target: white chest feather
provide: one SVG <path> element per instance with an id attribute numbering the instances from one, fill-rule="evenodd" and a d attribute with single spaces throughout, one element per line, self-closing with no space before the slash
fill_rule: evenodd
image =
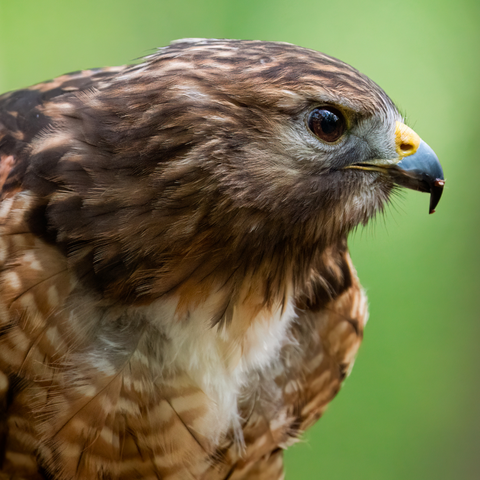
<path id="1" fill-rule="evenodd" d="M 240 418 L 238 412 L 238 400 L 242 390 L 250 383 L 256 372 L 269 367 L 278 358 L 280 349 L 292 340 L 289 336 L 289 326 L 296 315 L 290 298 L 283 307 L 279 306 L 273 309 L 260 309 L 253 318 L 242 318 L 251 309 L 235 306 L 232 321 L 212 326 L 211 313 L 217 299 L 210 298 L 205 302 L 191 310 L 185 318 L 179 318 L 176 314 L 177 302 L 173 300 L 169 302 L 159 301 L 148 307 L 147 319 L 155 324 L 166 338 L 163 369 L 168 373 L 183 372 L 202 390 L 212 403 L 211 415 L 215 417 L 210 420 L 219 427 L 218 435 L 232 427 L 241 442 Z"/>

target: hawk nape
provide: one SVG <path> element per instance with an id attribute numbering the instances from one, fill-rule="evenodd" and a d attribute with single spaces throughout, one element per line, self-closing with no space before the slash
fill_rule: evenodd
<path id="1" fill-rule="evenodd" d="M 78 72 L 0 97 L 0 218 L 0 478 L 73 480 L 78 479 L 281 479 L 283 450 L 320 417 L 349 371 L 362 338 L 367 304 L 347 251 L 347 233 L 383 210 L 395 188 L 402 186 L 432 193 L 430 211 L 434 210 L 443 189 L 443 173 L 435 154 L 403 121 L 393 103 L 377 85 L 350 66 L 324 54 L 283 43 L 198 39 L 175 42 L 135 65 Z"/>

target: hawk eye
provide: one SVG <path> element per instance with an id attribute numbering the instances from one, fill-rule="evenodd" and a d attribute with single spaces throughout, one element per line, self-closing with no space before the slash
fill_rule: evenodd
<path id="1" fill-rule="evenodd" d="M 308 118 L 308 128 L 319 138 L 328 143 L 334 142 L 340 138 L 345 131 L 346 123 L 344 117 L 341 112 L 334 108 L 330 107 L 321 107 L 312 110 Z"/>

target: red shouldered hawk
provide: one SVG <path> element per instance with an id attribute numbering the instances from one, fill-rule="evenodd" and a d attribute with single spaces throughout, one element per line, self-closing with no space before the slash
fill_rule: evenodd
<path id="1" fill-rule="evenodd" d="M 377 85 L 349 65 L 321 53 L 284 43 L 194 39 L 175 42 L 135 65 L 77 72 L 0 97 L 0 392 L 0 477 L 31 480 L 116 479 L 276 480 L 282 478 L 282 451 L 319 418 L 350 370 L 362 337 L 367 314 L 366 301 L 347 250 L 347 233 L 381 211 L 398 185 L 431 193 L 431 212 L 443 193 L 443 171 L 434 153 L 403 121 L 393 103 Z"/>

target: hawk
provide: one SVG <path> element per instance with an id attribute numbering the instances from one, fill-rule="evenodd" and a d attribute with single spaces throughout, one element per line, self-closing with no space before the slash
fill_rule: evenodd
<path id="1" fill-rule="evenodd" d="M 77 72 L 0 96 L 0 478 L 37 480 L 120 479 L 276 480 L 283 477 L 282 452 L 320 417 L 352 367 L 367 317 L 367 302 L 347 251 L 348 232 L 383 211 L 396 188 L 403 187 L 431 193 L 430 212 L 434 210 L 444 187 L 442 168 L 431 148 L 406 125 L 391 100 L 376 84 L 347 64 L 326 55 L 289 44 L 252 41 L 190 39 L 175 42 L 134 65 Z"/>

